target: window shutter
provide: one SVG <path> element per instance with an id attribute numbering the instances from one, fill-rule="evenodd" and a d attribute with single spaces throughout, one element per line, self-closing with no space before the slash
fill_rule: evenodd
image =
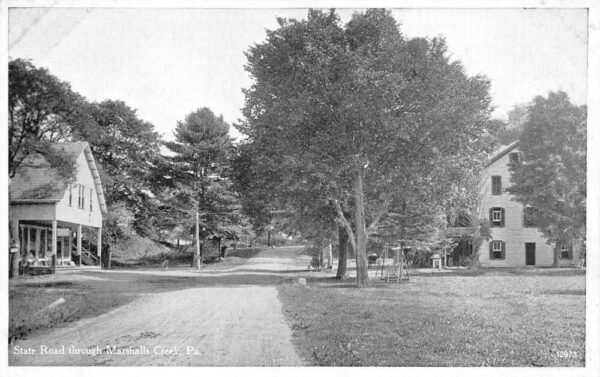
<path id="1" fill-rule="evenodd" d="M 490 208 L 489 212 L 489 216 L 490 226 L 492 227 L 494 226 L 493 221 L 493 208 Z"/>
<path id="2" fill-rule="evenodd" d="M 505 258 L 505 243 L 503 240 L 501 243 L 501 259 L 504 260 Z"/>
<path id="3" fill-rule="evenodd" d="M 571 261 L 573 258 L 573 243 L 571 243 L 573 242 L 569 243 L 568 250 L 568 257 Z"/>
<path id="4" fill-rule="evenodd" d="M 493 258 L 493 241 L 489 241 L 489 259 L 492 260 Z"/>
<path id="5" fill-rule="evenodd" d="M 505 226 L 505 212 L 504 208 L 500 208 L 501 212 L 501 221 L 500 226 L 503 227 Z"/>

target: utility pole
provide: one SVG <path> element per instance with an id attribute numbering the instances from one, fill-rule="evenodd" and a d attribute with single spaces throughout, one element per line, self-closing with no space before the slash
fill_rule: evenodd
<path id="1" fill-rule="evenodd" d="M 197 269 L 201 269 L 201 264 L 200 245 L 200 241 L 199 220 L 199 213 L 197 210 L 196 213 L 195 235 L 196 241 L 196 249 L 195 258 L 196 262 L 194 267 Z"/>

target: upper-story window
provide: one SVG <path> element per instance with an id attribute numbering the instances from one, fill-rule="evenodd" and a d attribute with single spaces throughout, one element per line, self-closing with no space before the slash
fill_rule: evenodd
<path id="1" fill-rule="evenodd" d="M 534 208 L 532 207 L 524 207 L 524 217 L 523 221 L 524 223 L 524 227 L 535 227 L 536 225 L 534 219 Z"/>
<path id="2" fill-rule="evenodd" d="M 504 227 L 504 224 L 505 212 L 504 208 L 496 207 L 490 209 L 490 222 L 492 227 Z"/>
<path id="3" fill-rule="evenodd" d="M 79 185 L 78 208 L 82 209 L 85 208 L 85 188 L 83 185 Z"/>
<path id="4" fill-rule="evenodd" d="M 520 156 L 518 152 L 514 152 L 509 154 L 509 161 L 512 163 L 519 163 L 520 161 Z"/>
<path id="5" fill-rule="evenodd" d="M 69 186 L 69 206 L 72 206 L 73 198 L 73 186 L 71 183 Z"/>
<path id="6" fill-rule="evenodd" d="M 92 212 L 93 210 L 93 190 L 91 187 L 89 190 L 89 211 Z"/>
<path id="7" fill-rule="evenodd" d="M 501 176 L 492 176 L 492 195 L 501 195 L 502 193 L 502 183 Z"/>

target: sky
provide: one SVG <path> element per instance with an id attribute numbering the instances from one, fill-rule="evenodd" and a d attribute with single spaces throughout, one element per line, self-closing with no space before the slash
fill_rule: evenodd
<path id="1" fill-rule="evenodd" d="M 244 69 L 246 59 L 244 54 L 250 46 L 264 41 L 267 29 L 276 29 L 276 17 L 306 18 L 307 9 L 203 9 L 61 8 L 10 8 L 9 13 L 9 58 L 29 58 L 37 67 L 45 67 L 62 80 L 68 81 L 73 89 L 93 101 L 108 99 L 122 100 L 137 111 L 139 117 L 152 123 L 165 139 L 172 139 L 176 122 L 200 107 L 208 107 L 231 124 L 242 118 L 241 109 L 245 103 L 242 89 L 250 86 L 252 81 Z M 468 75 L 485 75 L 490 79 L 494 117 L 505 118 L 514 105 L 528 102 L 538 95 L 545 95 L 552 90 L 564 90 L 577 105 L 587 104 L 587 11 L 583 9 L 392 9 L 405 37 L 445 37 L 452 60 L 461 60 Z M 350 19 L 354 9 L 340 9 L 339 13 L 344 23 Z M 238 139 L 239 133 L 232 128 L 231 135 Z"/>

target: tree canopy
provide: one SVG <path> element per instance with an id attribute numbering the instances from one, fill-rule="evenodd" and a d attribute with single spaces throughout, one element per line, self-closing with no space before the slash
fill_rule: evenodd
<path id="1" fill-rule="evenodd" d="M 183 215 L 185 227 L 189 230 L 193 229 L 193 221 L 195 213 L 199 213 L 202 228 L 201 236 L 234 237 L 244 231 L 245 226 L 241 217 L 241 210 L 237 193 L 231 189 L 232 184 L 229 178 L 229 163 L 233 151 L 232 141 L 228 134 L 229 126 L 221 116 L 216 116 L 209 108 L 201 108 L 186 115 L 184 120 L 178 122 L 174 133 L 175 141 L 164 143 L 174 155 L 169 158 L 170 166 L 167 172 L 172 184 L 171 196 L 166 203 L 171 212 Z"/>
<path id="2" fill-rule="evenodd" d="M 68 83 L 60 80 L 45 69 L 35 67 L 31 62 L 21 59 L 16 59 L 9 62 L 9 117 L 8 132 L 9 148 L 8 152 L 9 176 L 14 176 L 16 170 L 23 160 L 31 153 L 41 153 L 60 166 L 69 166 L 68 161 L 61 161 L 59 156 L 52 155 L 53 150 L 49 144 L 68 139 L 71 135 L 70 122 L 76 118 L 78 106 L 85 101 L 83 97 L 73 91 Z M 75 174 L 71 169 L 60 169 L 64 174 L 67 180 Z"/>
<path id="3" fill-rule="evenodd" d="M 549 92 L 547 97 L 538 96 L 528 108 L 528 114 L 519 138 L 519 147 L 522 157 L 519 161 L 510 163 L 512 186 L 507 189 L 520 203 L 533 208 L 531 215 L 536 225 L 551 243 L 570 242 L 578 242 L 585 246 L 586 222 L 586 152 L 587 106 L 576 106 L 571 103 L 565 92 Z"/>
<path id="4" fill-rule="evenodd" d="M 336 220 L 347 230 L 357 258 L 357 282 L 360 287 L 368 285 L 365 253 L 368 236 L 387 212 L 395 196 L 402 196 L 402 187 L 412 184 L 433 198 L 442 198 L 459 186 L 465 169 L 472 169 L 480 162 L 485 148 L 479 141 L 485 133 L 489 111 L 489 82 L 483 77 L 468 77 L 459 62 L 450 61 L 444 39 L 407 39 L 401 34 L 396 22 L 387 10 L 370 9 L 354 15 L 347 25 L 342 26 L 335 11 L 310 10 L 305 21 L 279 19 L 279 28 L 268 32 L 266 41 L 249 49 L 247 69 L 255 83 L 246 91 L 245 120 L 240 129 L 248 138 L 252 151 L 261 155 L 271 169 L 277 164 L 280 182 L 285 182 L 288 197 L 305 191 L 311 193 L 312 199 L 323 206 L 331 205 L 336 211 Z M 348 202 L 355 214 L 349 219 L 342 206 Z M 319 188 L 313 192 L 310 186 Z"/>

